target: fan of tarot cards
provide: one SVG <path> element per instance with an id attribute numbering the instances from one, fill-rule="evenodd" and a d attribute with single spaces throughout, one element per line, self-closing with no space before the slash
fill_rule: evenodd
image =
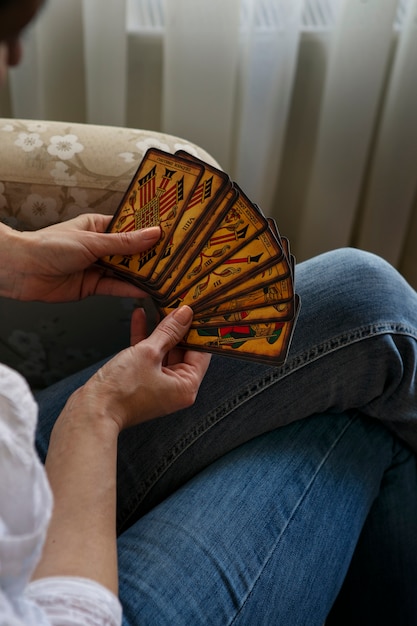
<path id="1" fill-rule="evenodd" d="M 154 247 L 138 255 L 105 257 L 98 262 L 121 278 L 138 286 L 152 297 L 160 318 L 183 304 L 189 305 L 194 311 L 192 326 L 179 346 L 270 364 L 282 365 L 287 356 L 300 305 L 300 299 L 294 291 L 294 260 L 287 238 L 280 236 L 275 221 L 264 214 L 225 173 L 183 151 L 172 154 L 150 147 L 140 164 L 108 228 L 109 232 L 125 232 L 159 224 L 162 231 L 161 238 Z"/>

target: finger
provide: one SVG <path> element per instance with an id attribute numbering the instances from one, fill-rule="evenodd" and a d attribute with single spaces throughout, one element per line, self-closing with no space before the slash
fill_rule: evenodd
<path id="1" fill-rule="evenodd" d="M 121 255 L 127 255 L 136 254 L 147 250 L 157 243 L 161 235 L 161 230 L 159 226 L 154 226 L 148 228 L 127 232 L 99 234 L 95 238 L 91 243 L 95 248 L 91 250 L 96 258 L 100 258 L 104 256 L 116 254 Z"/>
<path id="2" fill-rule="evenodd" d="M 138 343 L 147 337 L 147 319 L 145 310 L 142 308 L 137 308 L 132 312 L 130 331 L 130 344 L 134 345 Z"/>
<path id="3" fill-rule="evenodd" d="M 187 350 L 185 347 L 176 347 L 168 353 L 166 360 L 166 365 L 170 366 L 174 366 L 181 363 L 195 367 L 204 374 L 207 370 L 211 359 L 211 354 L 204 351 Z"/>
<path id="4" fill-rule="evenodd" d="M 163 359 L 179 342 L 185 335 L 189 328 L 192 321 L 193 314 L 192 309 L 188 306 L 182 306 L 171 313 L 158 324 L 148 339 L 153 342 L 156 347 L 160 352 Z"/>
<path id="5" fill-rule="evenodd" d="M 81 295 L 80 293 L 80 298 L 84 298 L 93 295 L 100 295 L 113 296 L 125 298 L 142 298 L 148 296 L 145 292 L 132 284 L 115 277 L 104 275 L 101 269 L 92 268 L 85 271 Z"/>
<path id="6" fill-rule="evenodd" d="M 171 366 L 173 366 L 184 362 L 184 355 L 185 351 L 184 348 L 180 347 L 174 347 L 166 356 L 164 363 L 164 365 Z"/>
<path id="7" fill-rule="evenodd" d="M 79 234 L 78 236 L 92 255 L 97 259 L 107 255 L 115 254 L 126 255 L 138 253 L 146 250 L 153 246 L 160 239 L 162 232 L 161 228 L 157 226 L 127 232 L 111 233 L 105 232 L 112 218 L 109 216 L 98 214 L 84 214 L 66 222 L 64 226 L 69 230 L 76 230 Z"/>
<path id="8" fill-rule="evenodd" d="M 82 230 L 94 232 L 99 233 L 104 233 L 109 225 L 113 219 L 111 215 L 107 215 L 98 213 L 83 213 L 74 218 L 73 218 L 64 223 L 69 228 L 75 226 L 77 230 Z"/>
<path id="9" fill-rule="evenodd" d="M 198 374 L 201 379 L 203 378 L 207 371 L 211 361 L 211 354 L 206 352 L 198 351 L 187 350 L 184 354 L 184 363 L 192 367 Z"/>

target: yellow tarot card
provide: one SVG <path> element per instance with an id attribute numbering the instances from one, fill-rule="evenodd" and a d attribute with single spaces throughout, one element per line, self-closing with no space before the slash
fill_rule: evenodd
<path id="1" fill-rule="evenodd" d="M 240 290 L 247 293 L 258 286 L 258 280 L 268 273 L 268 269 L 273 265 L 275 273 L 280 273 L 280 279 L 286 278 L 290 272 L 286 258 L 273 235 L 268 229 L 262 233 L 208 274 L 189 288 L 184 291 L 177 290 L 178 296 L 165 306 L 167 311 L 182 304 L 187 304 L 197 311 L 202 312 L 211 307 L 215 306 L 218 300 L 222 296 L 229 299 L 229 291 L 232 286 L 240 294 Z"/>
<path id="2" fill-rule="evenodd" d="M 245 289 L 243 293 L 237 289 L 225 294 L 212 305 L 208 303 L 206 308 L 200 312 L 196 311 L 194 315 L 194 320 L 199 320 L 205 317 L 212 317 L 216 315 L 227 315 L 244 311 L 272 306 L 279 312 L 288 310 L 288 303 L 292 301 L 294 297 L 294 285 L 292 275 L 281 280 L 270 283 L 267 281 L 264 285 L 263 276 L 271 271 L 275 272 L 277 270 L 269 268 L 261 277 L 260 286 L 252 288 L 249 292 Z M 251 284 L 259 279 L 255 278 L 251 279 Z"/>
<path id="3" fill-rule="evenodd" d="M 163 255 L 155 267 L 149 282 L 158 292 L 165 293 L 168 283 L 164 281 L 171 274 L 171 268 L 175 267 L 180 268 L 183 264 L 183 256 L 199 232 L 208 226 L 209 220 L 205 219 L 208 215 L 213 220 L 221 208 L 221 201 L 231 189 L 232 183 L 228 175 L 221 171 L 197 159 L 192 160 L 204 167 L 204 172 L 193 194 L 185 206 L 182 214 L 171 234 L 170 239 L 165 247 Z M 192 159 L 184 152 L 176 152 L 179 157 Z"/>
<path id="4" fill-rule="evenodd" d="M 163 279 L 158 282 L 157 289 L 158 293 L 155 295 L 155 299 L 166 302 L 169 298 L 174 289 L 183 276 L 189 264 L 197 253 L 193 252 L 201 246 L 200 240 L 206 238 L 215 225 L 224 215 L 232 205 L 237 197 L 237 192 L 233 185 L 219 201 L 210 207 L 210 211 L 205 212 L 203 222 L 198 226 L 198 231 L 192 239 L 187 238 L 186 244 L 181 246 L 181 254 L 174 265 L 170 265 L 169 272 L 165 272 Z M 189 259 L 187 263 L 185 257 Z"/>
<path id="5" fill-rule="evenodd" d="M 243 283 L 235 284 L 230 284 L 228 290 L 224 291 L 218 291 L 215 298 L 205 299 L 200 302 L 195 302 L 195 314 L 206 311 L 211 308 L 222 304 L 235 298 L 239 298 L 241 302 L 243 297 L 252 294 L 252 298 L 255 291 L 262 290 L 267 286 L 281 284 L 283 280 L 287 279 L 292 280 L 291 268 L 284 254 L 278 262 L 274 261 L 259 273 L 248 277 Z M 263 296 L 260 291 L 256 296 L 260 298 Z M 250 306 L 251 299 L 250 297 L 247 302 Z M 289 281 L 288 285 L 289 289 L 291 284 Z"/>
<path id="6" fill-rule="evenodd" d="M 123 276 L 146 289 L 144 283 L 149 278 L 162 255 L 172 233 L 182 214 L 183 209 L 195 190 L 204 170 L 201 164 L 165 152 L 151 147 L 145 155 L 124 196 L 120 205 L 113 218 L 108 230 L 110 232 L 126 232 L 151 226 L 160 225 L 162 232 L 161 239 L 149 250 L 140 254 L 127 256 L 115 255 L 104 257 L 99 264 L 114 270 L 118 275 Z"/>
<path id="7" fill-rule="evenodd" d="M 191 328 L 184 340 L 180 345 L 187 349 L 208 351 L 226 356 L 276 365 L 280 365 L 285 362 L 290 345 L 295 325 L 297 313 L 292 320 L 287 322 L 274 322 L 255 324 L 242 324 L 217 327 L 205 327 L 197 329 Z"/>
<path id="8" fill-rule="evenodd" d="M 195 285 L 193 300 L 200 296 L 203 290 L 208 294 L 207 288 L 202 286 L 211 284 L 204 279 L 209 275 L 213 278 L 221 275 L 214 272 L 232 256 L 245 249 L 235 260 L 228 263 L 228 267 L 224 271 L 224 276 L 229 275 L 243 274 L 242 269 L 250 269 L 254 271 L 259 264 L 259 253 L 263 254 L 265 250 L 260 251 L 258 237 L 269 228 L 267 219 L 257 210 L 253 206 L 247 197 L 238 189 L 238 196 L 225 215 L 212 233 L 205 239 L 200 238 L 200 245 L 196 245 L 191 248 L 189 257 L 186 252 L 183 259 L 183 266 L 187 269 L 182 274 L 174 287 L 163 302 L 176 298 L 178 294 L 182 294 L 189 291 Z M 218 287 L 223 286 L 224 280 L 220 282 L 212 285 Z M 253 242 L 253 247 L 247 247 Z"/>
<path id="9" fill-rule="evenodd" d="M 223 326 L 232 324 L 251 324 L 266 323 L 272 321 L 289 321 L 293 318 L 295 313 L 294 298 L 286 302 L 281 302 L 276 305 L 270 305 L 244 310 L 228 312 L 221 314 L 208 315 L 200 316 L 199 319 L 194 319 L 190 328 L 198 328 L 212 326 Z"/>

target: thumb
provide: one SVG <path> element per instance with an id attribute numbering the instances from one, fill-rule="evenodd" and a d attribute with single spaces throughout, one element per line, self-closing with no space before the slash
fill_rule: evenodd
<path id="1" fill-rule="evenodd" d="M 130 232 L 108 233 L 104 236 L 100 238 L 100 244 L 102 249 L 98 257 L 102 256 L 115 254 L 126 255 L 136 254 L 144 251 L 155 245 L 160 238 L 161 234 L 161 230 L 159 226 L 155 226 Z"/>
<path id="2" fill-rule="evenodd" d="M 162 320 L 155 329 L 149 338 L 153 341 L 156 346 L 165 354 L 174 348 L 183 338 L 189 329 L 193 316 L 193 312 L 191 307 L 185 305 L 175 310 Z"/>

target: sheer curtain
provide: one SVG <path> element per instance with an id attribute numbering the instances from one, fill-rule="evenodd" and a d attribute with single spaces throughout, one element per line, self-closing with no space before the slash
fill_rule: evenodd
<path id="1" fill-rule="evenodd" d="M 10 74 L 9 89 L 0 96 L 0 111 L 3 116 L 76 121 L 162 130 L 195 141 L 207 149 L 265 212 L 276 217 L 281 233 L 288 235 L 298 260 L 341 245 L 356 245 L 382 255 L 402 270 L 409 280 L 417 285 L 417 167 L 417 0 L 105 0 L 49 0 L 39 19 L 27 34 L 25 63 Z"/>

